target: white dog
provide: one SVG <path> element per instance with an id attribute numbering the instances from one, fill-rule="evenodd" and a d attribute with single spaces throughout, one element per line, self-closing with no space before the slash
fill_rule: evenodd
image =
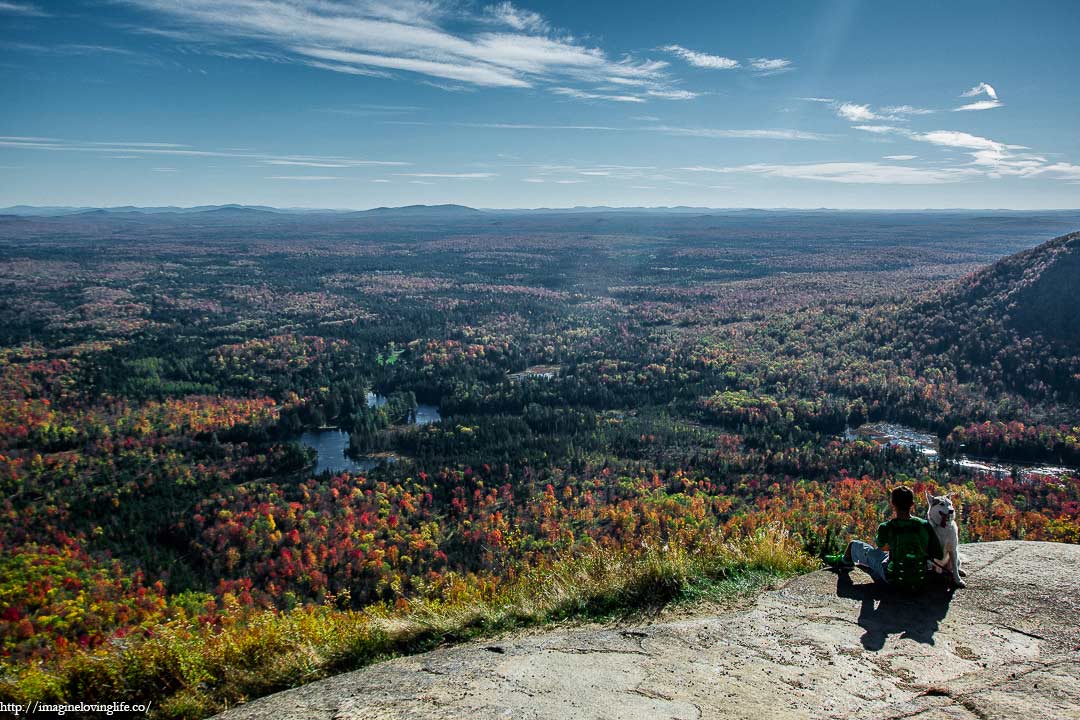
<path id="1" fill-rule="evenodd" d="M 933 560 L 935 571 L 940 573 L 944 570 L 950 570 L 955 587 L 962 588 L 967 585 L 961 578 L 966 575 L 961 568 L 961 559 L 958 552 L 959 535 L 954 506 L 948 494 L 941 496 L 931 496 L 927 491 L 926 496 L 929 507 L 927 517 L 944 551 L 944 557 L 942 561 Z"/>

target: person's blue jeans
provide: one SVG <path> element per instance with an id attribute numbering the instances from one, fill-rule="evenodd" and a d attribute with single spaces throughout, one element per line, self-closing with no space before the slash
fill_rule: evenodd
<path id="1" fill-rule="evenodd" d="M 886 574 L 886 568 L 889 557 L 888 552 L 878 549 L 867 543 L 858 540 L 850 542 L 850 555 L 853 563 L 864 568 L 876 582 L 887 583 Z"/>

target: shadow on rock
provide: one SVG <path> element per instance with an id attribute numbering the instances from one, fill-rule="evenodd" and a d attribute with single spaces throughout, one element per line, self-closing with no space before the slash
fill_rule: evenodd
<path id="1" fill-rule="evenodd" d="M 883 648 L 889 635 L 897 635 L 901 638 L 932 645 L 941 620 L 946 616 L 953 594 L 953 588 L 931 581 L 923 591 L 906 592 L 875 583 L 854 584 L 847 571 L 838 572 L 837 585 L 837 597 L 860 600 L 861 606 L 857 622 L 865 631 L 861 639 L 864 649 L 877 652 Z"/>

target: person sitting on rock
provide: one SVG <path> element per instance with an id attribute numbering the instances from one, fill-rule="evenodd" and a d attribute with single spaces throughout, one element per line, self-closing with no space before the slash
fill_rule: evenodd
<path id="1" fill-rule="evenodd" d="M 911 515 L 915 499 L 913 491 L 904 485 L 891 490 L 891 503 L 895 513 L 895 517 L 879 526 L 876 538 L 877 547 L 858 540 L 851 541 L 843 554 L 826 556 L 826 561 L 835 568 L 858 566 L 864 569 L 877 582 L 909 589 L 917 589 L 923 586 L 927 577 L 927 560 L 941 560 L 945 554 L 933 529 L 925 519 Z"/>

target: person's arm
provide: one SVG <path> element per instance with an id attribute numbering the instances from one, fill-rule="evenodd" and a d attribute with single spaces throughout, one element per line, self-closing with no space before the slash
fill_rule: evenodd
<path id="1" fill-rule="evenodd" d="M 928 536 L 927 551 L 931 559 L 940 560 L 944 560 L 944 550 L 933 528 L 927 525 L 925 529 Z"/>
<path id="2" fill-rule="evenodd" d="M 887 522 L 879 525 L 875 541 L 878 548 L 882 550 L 888 550 L 890 541 L 890 528 Z"/>

